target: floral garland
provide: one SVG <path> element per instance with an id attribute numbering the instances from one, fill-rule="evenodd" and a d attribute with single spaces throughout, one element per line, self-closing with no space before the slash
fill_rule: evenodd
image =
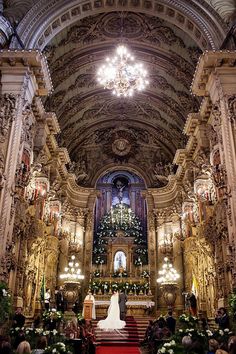
<path id="1" fill-rule="evenodd" d="M 23 332 L 22 331 L 27 335 L 32 336 L 30 335 L 48 336 L 50 335 L 55 336 L 59 334 L 59 332 L 55 329 L 51 331 L 47 330 L 45 330 L 42 328 L 20 327 L 10 328 L 10 336 L 14 337 L 17 336 L 18 336 L 19 332 Z"/>
<path id="2" fill-rule="evenodd" d="M 7 286 L 4 282 L 0 282 L 0 324 L 4 323 L 9 317 L 11 315 L 12 311 L 12 300 L 11 295 Z"/>
<path id="3" fill-rule="evenodd" d="M 92 292 L 96 294 L 99 291 L 103 292 L 101 293 L 106 293 L 110 291 L 118 290 L 122 290 L 128 292 L 134 292 L 138 294 L 143 292 L 147 292 L 149 289 L 149 283 L 147 282 L 143 283 L 137 282 L 138 283 L 121 282 L 114 281 L 112 282 L 93 280 L 90 284 L 89 288 L 90 288 Z"/>

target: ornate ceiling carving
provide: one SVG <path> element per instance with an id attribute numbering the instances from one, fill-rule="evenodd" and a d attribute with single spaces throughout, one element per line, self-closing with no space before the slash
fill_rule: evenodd
<path id="1" fill-rule="evenodd" d="M 139 166 L 140 171 L 148 176 L 149 186 L 163 187 L 168 181 L 167 175 L 173 172 L 172 162 L 177 148 L 183 148 L 186 139 L 182 132 L 188 112 L 198 111 L 199 103 L 189 92 L 189 90 L 197 59 L 201 51 L 192 40 L 182 31 L 164 20 L 138 13 L 125 13 L 114 12 L 85 18 L 63 31 L 53 39 L 45 49 L 48 59 L 55 91 L 46 103 L 48 110 L 55 111 L 59 119 L 61 130 L 59 143 L 67 147 L 72 161 L 71 171 L 75 172 L 78 184 L 91 187 L 95 174 L 108 166 Z M 96 81 L 96 71 L 102 62 L 121 40 L 120 22 L 123 21 L 122 41 L 126 42 L 137 59 L 145 64 L 150 76 L 150 86 L 143 92 L 135 95 L 130 99 L 118 99 L 98 85 Z"/>
<path id="2" fill-rule="evenodd" d="M 98 0 L 81 4 L 76 0 L 53 0 L 27 1 L 7 0 L 5 4 L 5 15 L 14 22 L 21 21 L 16 30 L 27 47 L 42 48 L 48 57 L 50 69 L 55 90 L 46 103 L 47 110 L 56 112 L 59 119 L 61 130 L 58 142 L 67 148 L 73 162 L 70 168 L 77 175 L 77 183 L 84 186 L 92 186 L 95 176 L 107 166 L 138 166 L 140 173 L 147 176 L 149 186 L 164 186 L 167 182 L 167 175 L 173 172 L 172 162 L 177 148 L 183 148 L 186 139 L 182 132 L 188 112 L 197 112 L 199 105 L 197 99 L 189 94 L 189 89 L 197 61 L 202 48 L 216 48 L 224 37 L 225 26 L 220 18 L 204 0 L 186 2 L 182 0 L 177 4 L 174 0 L 147 1 L 133 0 L 126 1 Z M 145 91 L 136 95 L 132 99 L 122 100 L 113 97 L 110 92 L 99 86 L 96 81 L 96 71 L 100 64 L 121 40 L 127 44 L 137 59 L 143 62 L 150 75 L 150 85 Z M 12 46 L 17 47 L 19 43 L 13 38 Z M 216 17 L 212 20 L 212 12 Z"/>
<path id="3" fill-rule="evenodd" d="M 5 3 L 4 15 L 14 23 L 19 23 L 17 31 L 21 39 L 27 48 L 44 48 L 47 43 L 58 33 L 66 27 L 82 18 L 102 12 L 121 11 L 127 11 L 142 12 L 146 14 L 154 15 L 166 20 L 180 28 L 190 35 L 198 44 L 200 48 L 210 48 L 214 49 L 218 48 L 224 39 L 226 27 L 224 20 L 228 22 L 235 10 L 232 0 L 221 1 L 217 0 L 181 0 L 177 2 L 176 0 L 148 0 L 144 1 L 138 0 L 89 0 L 84 3 L 77 0 L 7 0 Z M 12 45 L 13 48 L 19 46 L 17 38 L 13 38 Z"/>
<path id="4" fill-rule="evenodd" d="M 11 19 L 15 21 L 19 22 L 36 3 L 41 1 L 35 0 L 5 0 L 5 12 L 8 16 Z M 233 0 L 206 0 L 204 1 L 199 1 L 203 6 L 207 4 L 218 13 L 221 17 L 223 20 L 228 21 L 234 17 L 236 9 L 235 1 Z"/>

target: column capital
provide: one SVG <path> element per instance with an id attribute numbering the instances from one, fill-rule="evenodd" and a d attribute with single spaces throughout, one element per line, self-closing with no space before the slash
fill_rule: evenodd
<path id="1" fill-rule="evenodd" d="M 33 95 L 44 96 L 52 91 L 52 83 L 48 66 L 46 58 L 40 51 L 36 50 L 0 50 L 0 68 L 2 76 L 1 82 L 2 86 L 2 93 L 19 93 L 22 87 L 22 76 L 28 75 L 31 79 L 34 90 Z"/>
<path id="2" fill-rule="evenodd" d="M 216 75 L 221 76 L 221 84 L 226 94 L 234 93 L 236 89 L 235 77 L 236 73 L 236 65 L 235 67 L 236 59 L 236 51 L 228 51 L 207 51 L 202 54 L 199 59 L 194 76 L 191 88 L 193 93 L 199 96 L 207 96 L 209 93 L 209 84 L 213 76 Z M 224 75 L 224 79 L 222 78 Z"/>

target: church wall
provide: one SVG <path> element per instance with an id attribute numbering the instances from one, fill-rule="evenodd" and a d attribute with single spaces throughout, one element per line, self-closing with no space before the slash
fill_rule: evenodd
<path id="1" fill-rule="evenodd" d="M 58 146 L 55 136 L 60 130 L 56 116 L 45 111 L 42 102 L 34 96 L 47 94 L 50 89 L 49 76 L 44 59 L 37 53 L 24 51 L 10 54 L 17 63 L 11 66 L 6 52 L 0 53 L 1 58 L 2 82 L 0 124 L 0 142 L 1 146 L 0 171 L 1 182 L 0 197 L 1 210 L 0 217 L 1 263 L 0 278 L 8 283 L 15 297 L 15 305 L 23 305 L 26 315 L 32 317 L 40 308 L 40 291 L 43 278 L 52 291 L 60 284 L 59 276 L 66 264 L 70 255 L 77 253 L 85 279 L 84 290 L 91 279 L 95 204 L 99 192 L 94 188 L 82 188 L 76 184 L 74 175 L 66 169 L 70 160 L 67 150 Z M 151 290 L 155 298 L 156 308 L 159 312 L 164 311 L 167 306 L 162 297 L 162 290 L 156 281 L 165 256 L 169 257 L 180 276 L 176 292 L 175 309 L 178 313 L 186 308 L 184 295 L 192 291 L 197 295 L 198 310 L 212 317 L 217 306 L 227 305 L 227 297 L 235 286 L 236 279 L 235 258 L 236 199 L 235 118 L 235 82 L 230 78 L 236 75 L 234 64 L 236 58 L 234 53 L 215 52 L 203 56 L 199 63 L 193 83 L 193 92 L 204 97 L 199 113 L 190 114 L 185 125 L 185 134 L 189 137 L 185 149 L 177 151 L 174 162 L 178 167 L 176 174 L 169 177 L 168 185 L 162 188 L 148 189 L 139 195 L 147 206 L 147 226 L 150 281 Z M 41 79 L 44 83 L 39 82 L 32 67 L 38 66 L 43 72 Z M 105 208 L 109 208 L 112 198 L 107 196 Z M 29 59 L 29 65 L 22 64 L 25 58 Z"/>

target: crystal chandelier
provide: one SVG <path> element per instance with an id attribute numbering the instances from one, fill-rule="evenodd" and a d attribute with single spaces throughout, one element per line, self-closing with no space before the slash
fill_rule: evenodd
<path id="1" fill-rule="evenodd" d="M 135 90 L 140 91 L 144 89 L 148 83 L 147 76 L 147 71 L 143 67 L 141 63 L 135 63 L 134 58 L 128 51 L 124 45 L 117 46 L 116 57 L 106 59 L 106 65 L 102 65 L 99 69 L 97 74 L 98 82 L 106 88 L 112 90 L 113 95 L 126 97 L 128 96 L 132 96 Z"/>
<path id="2" fill-rule="evenodd" d="M 64 280 L 66 282 L 74 282 L 85 279 L 84 278 L 84 275 L 81 274 L 81 270 L 79 267 L 79 263 L 75 261 L 75 257 L 76 256 L 72 255 L 67 267 L 64 268 L 65 273 L 61 274 L 60 273 L 60 278 Z"/>
<path id="3" fill-rule="evenodd" d="M 172 265 L 167 257 L 164 258 L 164 263 L 161 270 L 159 272 L 160 277 L 156 281 L 162 285 L 172 285 L 176 284 L 180 276 L 177 272 L 173 267 L 173 265 Z"/>

